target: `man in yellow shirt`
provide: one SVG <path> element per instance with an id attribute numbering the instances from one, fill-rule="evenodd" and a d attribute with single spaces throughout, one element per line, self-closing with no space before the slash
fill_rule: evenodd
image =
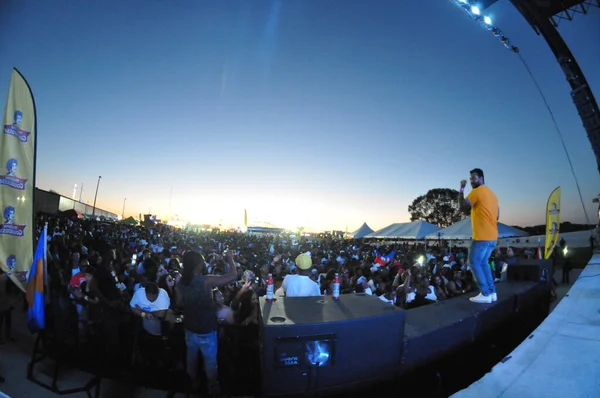
<path id="1" fill-rule="evenodd" d="M 490 255 L 497 245 L 498 235 L 497 221 L 499 217 L 499 210 L 498 199 L 489 187 L 485 185 L 484 174 L 481 169 L 477 168 L 470 171 L 470 182 L 473 189 L 465 199 L 464 192 L 466 185 L 466 180 L 462 180 L 459 196 L 459 206 L 462 211 L 471 215 L 472 229 L 472 242 L 469 257 L 470 267 L 482 292 L 478 295 L 470 298 L 470 301 L 478 303 L 490 303 L 497 300 L 497 296 L 491 269 L 488 263 Z"/>

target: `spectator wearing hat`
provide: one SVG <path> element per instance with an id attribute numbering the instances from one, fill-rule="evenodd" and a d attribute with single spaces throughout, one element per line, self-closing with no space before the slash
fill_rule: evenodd
<path id="1" fill-rule="evenodd" d="M 310 278 L 312 265 L 312 259 L 308 254 L 304 253 L 297 256 L 295 262 L 298 270 L 298 274 L 291 275 L 287 275 L 284 279 L 282 286 L 286 296 L 289 297 L 297 297 L 320 296 L 321 293 L 319 284 Z"/>

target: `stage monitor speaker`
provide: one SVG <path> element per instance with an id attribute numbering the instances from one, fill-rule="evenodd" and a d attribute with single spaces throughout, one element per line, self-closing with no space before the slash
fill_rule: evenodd
<path id="1" fill-rule="evenodd" d="M 264 397 L 322 395 L 345 392 L 359 386 L 392 379 L 399 374 L 402 356 L 402 348 L 404 332 L 405 312 L 401 309 L 372 296 L 361 294 L 341 295 L 339 302 L 328 297 L 292 297 L 278 298 L 273 302 L 266 302 L 265 298 L 260 298 L 261 322 L 263 393 Z"/>
<path id="2" fill-rule="evenodd" d="M 513 264 L 508 264 L 507 277 L 508 281 L 521 281 L 536 282 L 551 283 L 553 276 L 553 265 L 551 260 L 528 259 L 526 260 L 520 260 Z"/>
<path id="3" fill-rule="evenodd" d="M 451 353 L 471 344 L 474 340 L 477 323 L 476 315 L 477 307 L 464 296 L 438 302 L 409 310 L 406 315 L 405 338 L 401 372 L 404 374 L 409 373 L 419 368 L 432 364 Z"/>
<path id="4" fill-rule="evenodd" d="M 517 295 L 517 314 L 520 318 L 531 319 L 532 315 L 536 315 L 540 317 L 540 321 L 544 319 L 549 313 L 550 295 L 551 285 L 542 283 L 536 283 L 534 286 Z"/>
<path id="5" fill-rule="evenodd" d="M 505 282 L 496 284 L 497 300 L 490 305 L 480 305 L 477 309 L 477 326 L 475 334 L 475 339 L 480 339 L 489 334 L 494 334 L 498 328 L 508 323 L 514 317 L 516 310 L 516 296 L 511 289 L 511 285 L 519 285 L 523 284 L 529 286 L 529 283 Z"/>

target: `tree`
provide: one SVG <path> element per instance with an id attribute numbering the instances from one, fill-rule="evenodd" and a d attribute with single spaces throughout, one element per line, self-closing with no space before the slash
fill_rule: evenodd
<path id="1" fill-rule="evenodd" d="M 458 197 L 459 193 L 457 190 L 446 188 L 437 188 L 429 190 L 425 195 L 418 196 L 407 209 L 411 216 L 411 221 L 423 220 L 438 226 L 444 228 L 464 219 L 467 216 L 461 212 L 458 205 Z"/>

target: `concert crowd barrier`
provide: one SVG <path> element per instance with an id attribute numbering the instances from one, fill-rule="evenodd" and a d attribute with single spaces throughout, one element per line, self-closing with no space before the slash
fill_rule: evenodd
<path id="1" fill-rule="evenodd" d="M 498 301 L 491 304 L 473 304 L 464 296 L 405 311 L 371 296 L 361 294 L 343 295 L 338 302 L 326 297 L 279 298 L 272 302 L 259 299 L 261 325 L 256 335 L 248 337 L 244 327 L 228 327 L 221 331 L 220 352 L 220 373 L 223 387 L 232 395 L 275 397 L 318 396 L 357 396 L 386 394 L 392 391 L 407 391 L 408 386 L 418 388 L 428 396 L 446 396 L 467 386 L 487 372 L 532 331 L 548 314 L 550 299 L 550 282 L 546 277 L 547 261 L 510 265 L 508 271 L 509 281 L 497 283 Z M 168 336 L 150 341 L 157 352 L 149 354 L 141 349 L 147 343 L 148 336 L 140 339 L 139 324 L 134 321 L 135 328 L 128 330 L 132 349 L 112 363 L 104 361 L 107 352 L 82 352 L 77 344 L 70 344 L 47 333 L 39 335 L 28 370 L 29 379 L 60 395 L 84 391 L 99 398 L 101 379 L 115 379 L 150 388 L 165 390 L 171 397 L 176 392 L 189 392 L 189 382 L 185 374 L 185 345 L 182 330 L 177 329 Z M 60 367 L 76 367 L 93 375 L 84 387 L 62 391 L 58 386 Z M 54 370 L 50 384 L 40 381 L 35 368 L 41 361 L 53 360 Z"/>

